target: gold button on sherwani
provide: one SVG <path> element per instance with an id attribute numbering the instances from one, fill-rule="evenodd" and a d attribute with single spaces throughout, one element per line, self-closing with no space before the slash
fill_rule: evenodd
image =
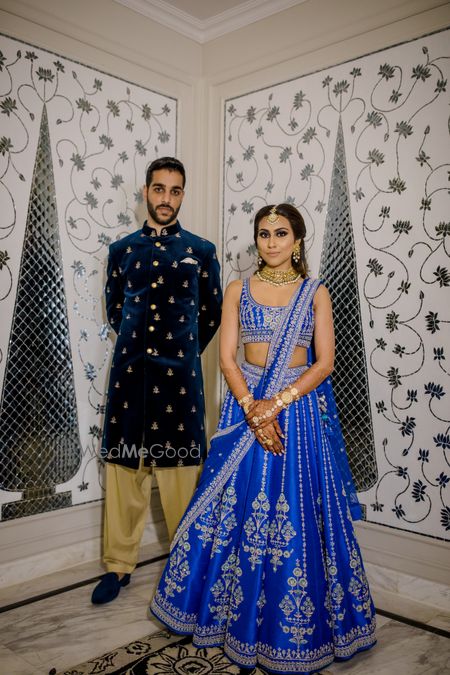
<path id="1" fill-rule="evenodd" d="M 198 236 L 185 230 L 177 222 L 158 232 L 146 223 L 141 230 L 112 243 L 109 250 L 106 305 L 108 319 L 118 334 L 114 354 L 107 404 L 108 411 L 104 432 L 103 447 L 112 455 L 108 461 L 137 469 L 139 459 L 128 452 L 110 452 L 111 448 L 146 447 L 148 452 L 143 459 L 146 466 L 170 467 L 198 465 L 206 456 L 206 441 L 204 429 L 204 397 L 200 355 L 213 336 L 220 321 L 222 295 L 213 289 L 220 289 L 220 273 L 214 245 Z M 152 448 L 157 448 L 156 454 L 152 456 Z M 164 245 L 159 241 L 164 236 Z"/>

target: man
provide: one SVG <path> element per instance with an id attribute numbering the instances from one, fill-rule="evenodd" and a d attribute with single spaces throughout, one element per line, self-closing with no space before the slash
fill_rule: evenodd
<path id="1" fill-rule="evenodd" d="M 172 537 L 194 491 L 206 449 L 204 422 L 204 398 L 200 356 L 219 327 L 222 297 L 218 264 L 214 244 L 183 229 L 177 219 L 184 195 L 186 169 L 178 159 L 166 157 L 155 160 L 148 168 L 144 196 L 147 202 L 148 218 L 142 229 L 110 245 L 106 290 L 106 309 L 109 322 L 118 335 L 111 368 L 102 452 L 106 460 L 106 481 L 103 558 L 107 572 L 94 590 L 91 602 L 101 604 L 113 600 L 128 583 L 137 561 L 139 547 L 148 511 L 152 477 L 156 478 L 170 538 Z"/>

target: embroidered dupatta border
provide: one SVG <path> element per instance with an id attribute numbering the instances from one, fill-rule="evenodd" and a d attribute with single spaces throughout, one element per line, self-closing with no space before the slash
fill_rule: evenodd
<path id="1" fill-rule="evenodd" d="M 288 305 L 283 319 L 275 329 L 270 343 L 265 370 L 255 391 L 255 398 L 270 398 L 277 392 L 286 375 L 298 336 L 311 302 L 318 287 L 323 282 L 307 278 L 293 295 Z M 227 452 L 229 447 L 228 443 L 232 446 L 232 450 L 215 477 L 210 480 L 207 487 L 193 502 L 184 516 L 175 534 L 170 551 L 174 548 L 180 539 L 198 517 L 208 507 L 237 468 L 245 455 L 256 440 L 254 433 L 249 427 L 244 431 L 240 430 L 241 425 L 246 422 L 244 417 L 242 421 L 214 435 L 211 441 L 211 449 L 221 443 L 227 443 Z M 208 458 L 202 471 L 209 471 Z M 202 488 L 200 483 L 198 491 Z"/>

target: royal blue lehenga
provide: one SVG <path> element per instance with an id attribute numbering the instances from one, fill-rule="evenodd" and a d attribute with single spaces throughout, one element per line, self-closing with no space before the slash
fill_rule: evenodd
<path id="1" fill-rule="evenodd" d="M 245 421 L 243 411 L 229 391 L 226 396 L 217 430 L 197 489 L 176 533 L 168 561 L 151 604 L 152 612 L 173 631 L 192 635 L 195 646 L 221 646 L 231 660 L 244 667 L 259 665 L 273 673 L 312 673 L 323 668 L 335 659 L 347 659 L 375 643 L 375 612 L 351 520 L 361 516 L 346 457 L 329 377 L 318 388 L 283 410 L 278 417 L 284 436 L 285 454 L 277 457 L 263 450 Z M 308 278 L 295 293 L 273 330 L 265 369 L 243 362 L 242 371 L 255 398 L 269 398 L 294 381 L 306 367 L 288 368 L 295 345 L 311 315 L 313 296 L 320 282 Z M 241 297 L 241 303 L 252 303 L 248 292 Z M 313 359 L 311 347 L 307 354 Z"/>

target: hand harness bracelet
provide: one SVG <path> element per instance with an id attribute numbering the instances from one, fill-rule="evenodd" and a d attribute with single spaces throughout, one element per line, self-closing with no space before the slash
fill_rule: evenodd
<path id="1" fill-rule="evenodd" d="M 258 424 L 266 418 L 270 418 L 274 413 L 277 409 L 287 408 L 290 403 L 299 398 L 299 392 L 296 387 L 292 387 L 288 390 L 284 390 L 275 400 L 275 404 L 269 409 L 261 416 L 253 416 L 251 420 L 255 425 Z"/>

